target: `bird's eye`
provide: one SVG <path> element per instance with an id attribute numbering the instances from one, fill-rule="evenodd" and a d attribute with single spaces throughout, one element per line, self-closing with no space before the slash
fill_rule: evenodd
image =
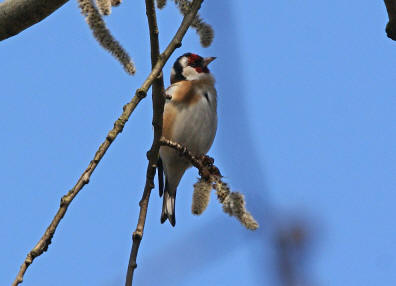
<path id="1" fill-rule="evenodd" d="M 198 59 L 193 61 L 192 61 L 190 65 L 192 67 L 201 67 L 202 65 L 202 60 Z"/>
<path id="2" fill-rule="evenodd" d="M 196 61 L 192 61 L 190 64 L 191 67 L 197 67 L 198 66 L 198 62 Z"/>

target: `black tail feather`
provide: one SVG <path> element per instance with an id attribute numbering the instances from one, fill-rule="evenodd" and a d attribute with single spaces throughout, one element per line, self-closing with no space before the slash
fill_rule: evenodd
<path id="1" fill-rule="evenodd" d="M 162 211 L 161 218 L 161 223 L 163 223 L 168 219 L 171 225 L 174 227 L 176 223 L 175 216 L 175 197 L 176 193 L 175 192 L 172 194 L 169 192 L 167 179 L 165 182 L 165 187 L 164 194 Z"/>
<path id="2" fill-rule="evenodd" d="M 158 178 L 159 194 L 160 198 L 163 194 L 164 190 L 164 179 L 163 168 L 163 164 L 161 158 L 159 158 L 157 164 L 158 174 Z"/>

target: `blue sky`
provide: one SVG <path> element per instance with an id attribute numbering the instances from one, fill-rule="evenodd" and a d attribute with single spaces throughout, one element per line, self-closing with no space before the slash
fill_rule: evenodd
<path id="1" fill-rule="evenodd" d="M 247 231 L 235 220 L 224 214 L 214 195 L 206 212 L 198 217 L 191 215 L 192 186 L 198 174 L 193 168 L 187 172 L 180 184 L 176 207 L 177 223 L 175 228 L 159 223 L 162 202 L 154 190 L 150 203 L 145 234 L 140 250 L 135 278 L 136 285 L 278 285 L 272 239 L 274 227 L 280 223 L 303 219 L 309 225 L 311 241 L 305 269 L 312 285 L 395 285 L 396 279 L 395 179 L 396 175 L 396 101 L 395 97 L 396 43 L 387 38 L 383 30 L 388 19 L 383 1 L 249 1 L 223 1 L 205 1 L 201 14 L 216 31 L 215 43 L 207 49 L 201 48 L 194 31 L 190 31 L 164 70 L 166 85 L 171 65 L 177 56 L 187 51 L 218 57 L 211 69 L 217 78 L 219 127 L 215 142 L 210 152 L 231 187 L 245 194 L 248 207 L 262 226 L 258 232 Z M 60 199 L 74 184 L 91 159 L 113 123 L 151 69 L 144 1 L 124 1 L 106 20 L 110 29 L 135 60 L 138 71 L 135 77 L 129 77 L 112 57 L 97 45 L 73 0 L 45 20 L 16 36 L 0 43 L 1 64 L 0 131 L 2 135 L 0 146 L 2 194 L 0 213 L 2 255 L 0 259 L 0 285 L 11 284 L 26 254 L 37 242 L 57 210 Z M 124 130 L 108 151 L 87 185 L 73 202 L 61 223 L 47 252 L 35 260 L 25 276 L 24 285 L 123 285 L 133 231 L 136 225 L 139 201 L 144 184 L 146 165 L 145 153 L 152 142 L 151 105 L 149 96 L 137 108 Z M 182 18 L 170 2 L 167 8 L 159 12 L 160 42 L 164 49 Z"/>

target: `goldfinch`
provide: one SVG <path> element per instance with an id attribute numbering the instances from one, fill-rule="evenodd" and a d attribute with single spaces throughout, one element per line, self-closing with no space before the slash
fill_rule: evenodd
<path id="1" fill-rule="evenodd" d="M 214 86 L 215 80 L 209 71 L 208 66 L 216 57 L 201 58 L 203 57 L 192 53 L 186 53 L 178 58 L 175 62 L 172 69 L 170 79 L 171 84 L 166 90 L 167 99 L 165 104 L 163 118 L 163 131 L 162 135 L 167 139 L 180 144 L 186 147 L 194 154 L 198 155 L 207 153 L 212 145 L 217 129 L 217 93 Z M 162 224 L 168 219 L 172 226 L 175 226 L 175 205 L 176 191 L 180 181 L 187 168 L 191 166 L 190 162 L 183 158 L 174 150 L 165 146 L 160 146 L 160 158 L 158 164 L 159 188 L 160 196 L 164 195 L 161 219 Z M 164 186 L 162 170 L 165 174 L 165 184 Z"/>

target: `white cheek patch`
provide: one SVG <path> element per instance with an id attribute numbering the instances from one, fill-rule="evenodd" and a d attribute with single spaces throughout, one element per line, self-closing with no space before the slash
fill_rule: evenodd
<path id="1" fill-rule="evenodd" d="M 184 77 L 188 80 L 191 80 L 198 79 L 199 75 L 199 73 L 192 67 L 188 66 L 184 68 L 182 73 Z"/>
<path id="2" fill-rule="evenodd" d="M 180 63 L 183 68 L 184 67 L 188 66 L 188 58 L 184 57 L 180 60 Z"/>

